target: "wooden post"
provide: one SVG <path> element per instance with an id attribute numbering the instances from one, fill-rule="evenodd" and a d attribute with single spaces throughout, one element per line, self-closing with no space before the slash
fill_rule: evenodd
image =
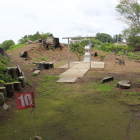
<path id="1" fill-rule="evenodd" d="M 21 82 L 13 82 L 14 90 L 16 91 L 20 91 L 21 89 Z"/>
<path id="2" fill-rule="evenodd" d="M 6 98 L 7 95 L 6 90 L 6 87 L 0 87 L 0 92 L 2 92 Z"/>
<path id="3" fill-rule="evenodd" d="M 14 96 L 14 90 L 13 83 L 5 83 L 6 90 L 7 94 L 7 97 L 11 97 Z"/>
<path id="4" fill-rule="evenodd" d="M 6 73 L 7 74 L 11 75 L 13 79 L 14 77 L 14 79 L 18 78 L 18 72 L 17 67 L 8 67 Z"/>
<path id="5" fill-rule="evenodd" d="M 69 37 L 68 39 L 68 68 L 70 68 L 70 48 L 69 41 Z"/>
<path id="6" fill-rule="evenodd" d="M 20 76 L 19 78 L 19 82 L 21 82 L 21 85 L 24 89 L 25 85 L 25 77 L 24 76 Z"/>
<path id="7" fill-rule="evenodd" d="M 5 101 L 4 96 L 4 95 L 1 91 L 0 94 L 0 106 L 3 106 Z"/>
<path id="8" fill-rule="evenodd" d="M 50 66 L 49 63 L 44 63 L 44 67 L 45 69 L 49 69 Z"/>
<path id="9" fill-rule="evenodd" d="M 54 67 L 53 63 L 49 63 L 49 67 L 50 69 L 53 68 L 54 68 Z"/>

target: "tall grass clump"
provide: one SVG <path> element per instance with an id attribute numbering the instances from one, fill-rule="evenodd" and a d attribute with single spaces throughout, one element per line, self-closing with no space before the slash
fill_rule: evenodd
<path id="1" fill-rule="evenodd" d="M 46 57 L 42 56 L 39 58 L 44 61 L 49 61 L 50 59 Z"/>

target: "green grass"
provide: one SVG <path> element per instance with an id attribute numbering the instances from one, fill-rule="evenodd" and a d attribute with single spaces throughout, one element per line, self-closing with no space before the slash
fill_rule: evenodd
<path id="1" fill-rule="evenodd" d="M 139 140 L 140 134 L 140 126 L 139 119 L 134 118 L 134 114 L 140 110 L 140 100 L 139 93 L 130 91 L 130 90 L 119 92 L 116 86 L 116 81 L 112 81 L 108 83 L 101 84 L 100 82 L 86 83 L 75 83 L 71 84 L 67 83 L 56 83 L 58 76 L 44 75 L 42 76 L 44 77 L 39 79 L 39 83 L 38 92 L 35 100 L 36 104 L 36 121 L 37 135 L 41 136 L 43 140 L 125 140 L 130 139 Z M 27 140 L 34 135 L 34 124 L 33 111 L 31 114 L 31 108 L 23 110 L 19 110 L 15 109 L 13 114 L 0 123 L 0 129 L 1 139 L 6 140 Z"/>
<path id="2" fill-rule="evenodd" d="M 47 57 L 41 56 L 40 59 L 44 61 L 50 61 Z"/>
<path id="3" fill-rule="evenodd" d="M 15 50 L 24 46 L 26 44 L 18 44 L 11 46 L 8 50 L 8 51 Z"/>

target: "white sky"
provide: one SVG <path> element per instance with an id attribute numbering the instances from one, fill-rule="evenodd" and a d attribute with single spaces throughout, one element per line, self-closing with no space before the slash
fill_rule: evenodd
<path id="1" fill-rule="evenodd" d="M 0 0 L 0 43 L 6 40 L 12 39 L 16 43 L 25 35 L 34 34 L 38 31 L 41 33 L 45 33 L 49 32 L 60 39 L 60 43 L 68 41 L 61 38 L 64 37 L 74 37 L 79 35 L 84 36 L 94 36 L 98 33 L 106 33 L 112 36 L 116 34 L 120 34 L 123 29 L 124 29 L 125 25 L 116 19 L 118 18 L 117 14 L 119 14 L 114 10 L 118 3 L 118 0 Z"/>

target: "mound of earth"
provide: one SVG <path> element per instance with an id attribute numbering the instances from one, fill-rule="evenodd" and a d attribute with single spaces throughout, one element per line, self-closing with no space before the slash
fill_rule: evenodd
<path id="1" fill-rule="evenodd" d="M 18 49 L 11 51 L 7 51 L 7 53 L 11 58 L 13 65 L 19 65 L 21 69 L 24 73 L 25 77 L 29 82 L 30 80 L 32 84 L 26 85 L 26 87 L 22 89 L 21 93 L 32 91 L 34 91 L 37 95 L 36 91 L 36 87 L 38 87 L 38 78 L 42 76 L 43 76 L 43 74 L 53 75 L 57 76 L 67 70 L 67 68 L 60 68 L 58 67 L 68 63 L 68 46 L 63 44 L 61 44 L 63 48 L 62 49 L 58 48 L 54 50 L 50 49 L 51 50 L 47 50 L 39 43 L 35 43 L 37 44 L 29 44 L 22 47 Z M 78 79 L 76 83 L 84 83 L 84 82 L 88 83 L 99 81 L 99 79 L 97 78 L 91 78 L 89 73 L 93 72 L 94 70 L 94 74 L 99 73 L 101 74 L 103 78 L 108 76 L 111 77 L 117 78 L 117 80 L 127 80 L 132 82 L 133 89 L 131 90 L 136 91 L 140 91 L 140 82 L 139 84 L 140 77 L 139 79 L 140 73 L 140 63 L 137 62 L 133 60 L 128 59 L 126 56 L 115 56 L 117 55 L 111 53 L 107 53 L 103 51 L 93 49 L 91 53 L 94 54 L 96 51 L 98 55 L 96 58 L 93 54 L 90 59 L 93 61 L 101 61 L 100 56 L 100 55 L 104 55 L 105 57 L 103 61 L 105 62 L 105 66 L 104 70 L 100 71 L 100 70 L 91 69 L 86 73 L 84 77 Z M 53 62 L 54 66 L 54 69 L 41 70 L 40 76 L 38 77 L 32 77 L 31 74 L 33 73 L 33 69 L 34 67 L 33 62 L 40 62 L 44 60 L 45 58 L 47 62 Z M 125 60 L 125 65 L 119 65 L 115 63 L 115 57 L 119 57 Z M 27 51 L 29 55 L 30 59 L 26 61 L 21 56 L 20 58 L 20 53 L 24 51 Z M 70 52 L 70 60 L 71 62 L 79 60 L 76 54 L 72 52 Z M 9 98 L 8 102 L 12 107 L 16 107 L 15 101 Z M 83 61 L 83 56 L 81 56 L 81 61 Z M 120 90 L 122 89 L 117 89 Z"/>

